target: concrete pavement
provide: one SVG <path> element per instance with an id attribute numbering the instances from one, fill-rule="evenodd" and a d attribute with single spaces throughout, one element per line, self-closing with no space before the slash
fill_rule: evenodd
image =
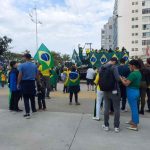
<path id="1" fill-rule="evenodd" d="M 48 111 L 44 112 L 39 112 L 32 114 L 31 119 L 28 120 L 23 118 L 23 113 L 8 112 L 7 107 L 7 94 L 6 90 L 0 90 L 0 104 L 0 118 L 0 150 L 104 150 L 142 150 L 149 150 L 150 144 L 149 140 L 150 138 L 150 114 L 147 114 L 141 118 L 140 123 L 141 121 L 140 129 L 138 132 L 130 131 L 126 129 L 127 125 L 123 124 L 130 119 L 130 112 L 121 115 L 121 133 L 114 133 L 113 128 L 113 118 L 111 115 L 110 119 L 111 131 L 106 132 L 101 128 L 103 121 L 98 122 L 92 120 L 92 116 L 94 101 L 90 97 L 91 93 L 89 93 L 83 90 L 86 98 L 82 97 L 80 101 L 81 101 L 82 105 L 78 107 L 74 105 L 69 107 L 68 100 L 67 96 L 60 93 L 57 95 L 55 92 L 52 97 L 56 94 L 55 97 L 50 100 L 47 100 L 48 106 Z M 23 103 L 21 102 L 19 107 L 23 108 Z M 81 88 L 85 89 L 84 84 Z"/>

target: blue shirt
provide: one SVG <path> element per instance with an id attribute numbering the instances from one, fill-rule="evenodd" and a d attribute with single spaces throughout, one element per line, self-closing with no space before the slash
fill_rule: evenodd
<path id="1" fill-rule="evenodd" d="M 118 71 L 120 76 L 122 76 L 126 78 L 129 76 L 130 72 L 130 70 L 128 66 L 126 65 L 121 65 L 119 66 L 118 67 Z"/>
<path id="2" fill-rule="evenodd" d="M 22 80 L 35 80 L 36 76 L 38 72 L 37 66 L 33 63 L 31 62 L 26 62 L 22 64 L 20 64 L 18 68 L 20 73 L 22 73 Z"/>

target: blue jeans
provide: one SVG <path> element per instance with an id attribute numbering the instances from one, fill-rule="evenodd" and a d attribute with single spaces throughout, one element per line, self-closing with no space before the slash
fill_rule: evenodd
<path id="1" fill-rule="evenodd" d="M 129 88 L 128 86 L 127 91 L 127 96 L 129 105 L 131 110 L 132 116 L 132 121 L 135 125 L 139 124 L 139 118 L 138 107 L 138 103 L 140 94 L 139 89 L 137 89 Z"/>

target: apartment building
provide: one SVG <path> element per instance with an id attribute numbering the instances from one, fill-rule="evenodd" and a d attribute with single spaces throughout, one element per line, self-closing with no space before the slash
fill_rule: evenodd
<path id="1" fill-rule="evenodd" d="M 113 48 L 118 47 L 122 48 L 124 46 L 130 52 L 130 56 L 137 57 L 145 56 L 147 50 L 149 46 L 150 48 L 150 0 L 116 0 L 115 2 L 113 16 L 113 23 L 112 27 L 113 32 L 112 34 L 113 38 L 112 41 Z"/>
<path id="2" fill-rule="evenodd" d="M 101 47 L 105 49 L 109 49 L 108 50 L 111 48 L 112 50 L 113 46 L 113 17 L 111 17 L 111 19 L 110 17 L 108 21 L 104 26 L 104 27 L 101 31 Z"/>

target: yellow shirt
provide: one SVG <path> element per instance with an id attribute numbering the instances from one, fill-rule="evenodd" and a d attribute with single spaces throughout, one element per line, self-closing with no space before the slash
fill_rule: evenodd
<path id="1" fill-rule="evenodd" d="M 44 76 L 48 76 L 49 78 L 50 74 L 50 69 L 49 69 L 42 71 L 42 65 L 40 65 L 38 69 L 42 74 Z"/>
<path id="2" fill-rule="evenodd" d="M 1 80 L 4 81 L 6 81 L 6 77 L 3 73 L 1 76 Z"/>
<path id="3" fill-rule="evenodd" d="M 99 73 L 97 73 L 94 83 L 96 84 L 98 92 L 99 90 L 100 92 L 99 80 L 100 76 L 99 78 Z"/>

